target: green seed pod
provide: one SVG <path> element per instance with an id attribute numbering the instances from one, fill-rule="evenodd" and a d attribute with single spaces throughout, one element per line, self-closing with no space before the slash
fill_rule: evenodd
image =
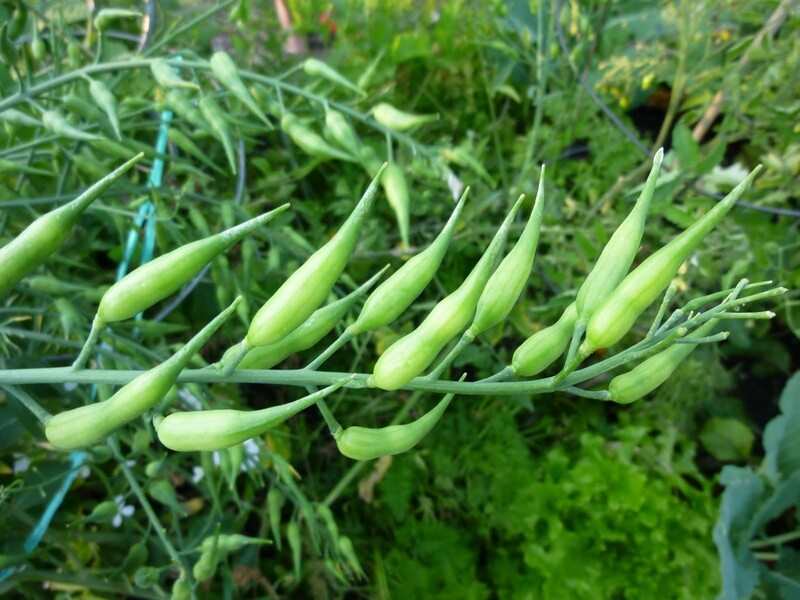
<path id="1" fill-rule="evenodd" d="M 593 269 L 579 289 L 576 300 L 579 319 L 586 320 L 590 317 L 626 276 L 639 248 L 644 230 L 648 210 L 655 189 L 663 158 L 663 148 L 658 150 L 653 159 L 653 166 L 635 205 L 627 217 L 614 233 L 604 248 Z"/>
<path id="2" fill-rule="evenodd" d="M 319 391 L 289 403 L 254 411 L 226 409 L 173 413 L 164 418 L 156 427 L 158 438 L 163 445 L 171 450 L 184 452 L 221 450 L 242 443 L 271 429 L 333 392 L 352 380 L 353 376 L 349 376 Z"/>
<path id="3" fill-rule="evenodd" d="M 322 137 L 302 123 L 294 116 L 288 113 L 281 118 L 281 127 L 292 140 L 306 153 L 310 156 L 326 160 L 335 159 L 353 162 L 356 160 L 351 156 L 344 153 L 326 142 Z"/>
<path id="4" fill-rule="evenodd" d="M 388 265 L 360 287 L 348 295 L 316 311 L 302 324 L 284 338 L 276 343 L 251 349 L 237 365 L 236 369 L 268 369 L 278 364 L 291 355 L 313 346 L 328 334 L 344 317 L 357 300 L 365 294 L 387 269 Z M 232 354 L 238 354 L 238 345 L 228 350 Z M 220 363 L 225 364 L 225 356 Z"/>
<path id="5" fill-rule="evenodd" d="M 219 82 L 239 99 L 242 103 L 265 123 L 270 125 L 270 121 L 267 118 L 251 95 L 240 76 L 237 66 L 228 54 L 223 51 L 217 51 L 212 56 L 209 62 L 212 71 Z"/>
<path id="6" fill-rule="evenodd" d="M 198 582 L 202 582 L 206 581 L 214 576 L 216 572 L 218 561 L 214 554 L 207 552 L 203 552 L 193 567 L 193 576 Z"/>
<path id="7" fill-rule="evenodd" d="M 407 451 L 421 441 L 435 426 L 448 406 L 454 395 L 452 393 L 447 395 L 432 409 L 414 422 L 401 425 L 393 425 L 382 428 L 367 428 L 355 426 L 337 430 L 334 434 L 335 441 L 340 452 L 349 458 L 356 460 L 368 460 L 384 456 L 399 454 Z"/>
<path id="8" fill-rule="evenodd" d="M 62 115 L 55 111 L 45 111 L 42 115 L 42 121 L 45 127 L 53 133 L 57 135 L 78 141 L 92 141 L 102 139 L 101 136 L 88 133 L 70 125 Z"/>
<path id="9" fill-rule="evenodd" d="M 302 67 L 305 73 L 310 76 L 322 78 L 349 89 L 359 94 L 363 93 L 360 89 L 337 71 L 325 63 L 315 58 L 311 57 L 302 62 Z"/>
<path id="10" fill-rule="evenodd" d="M 183 119 L 192 125 L 200 129 L 205 131 L 209 129 L 209 125 L 203 117 L 199 110 L 185 94 L 177 89 L 171 89 L 165 93 L 165 101 L 168 107 Z"/>
<path id="11" fill-rule="evenodd" d="M 33 38 L 30 44 L 30 52 L 36 64 L 41 63 L 45 57 L 47 52 L 45 44 L 39 34 L 38 27 L 33 27 Z"/>
<path id="12" fill-rule="evenodd" d="M 10 39 L 15 39 L 21 36 L 24 32 L 28 17 L 28 9 L 25 2 L 16 2 L 11 4 L 17 6 L 8 22 L 8 35 Z"/>
<path id="13" fill-rule="evenodd" d="M 110 521 L 118 512 L 119 508 L 116 502 L 112 500 L 107 500 L 96 505 L 90 514 L 80 520 L 80 522 L 95 523 L 101 523 Z"/>
<path id="14" fill-rule="evenodd" d="M 324 302 L 346 265 L 358 239 L 362 224 L 374 201 L 383 171 L 383 168 L 372 181 L 354 210 L 333 238 L 315 253 L 299 268 L 295 271 L 261 308 L 253 318 L 245 339 L 248 346 L 253 347 L 262 346 L 278 342 L 304 322 Z"/>
<path id="15" fill-rule="evenodd" d="M 97 30 L 101 32 L 108 30 L 113 22 L 114 21 L 120 18 L 128 18 L 132 17 L 137 18 L 143 17 L 141 13 L 136 11 L 126 9 L 114 8 L 104 8 L 99 10 L 94 19 L 94 25 Z"/>
<path id="16" fill-rule="evenodd" d="M 18 54 L 16 48 L 9 38 L 10 37 L 17 37 L 9 35 L 9 23 L 12 21 L 6 21 L 0 28 L 0 61 L 4 64 L 10 67 L 17 64 L 18 58 Z"/>
<path id="17" fill-rule="evenodd" d="M 88 181 L 98 180 L 103 177 L 105 173 L 105 170 L 101 163 L 84 148 L 81 153 L 73 155 L 72 160 L 75 167 L 78 172 L 85 175 Z M 127 155 L 130 156 L 130 151 Z"/>
<path id="18" fill-rule="evenodd" d="M 237 171 L 236 157 L 227 121 L 224 113 L 218 103 L 209 94 L 201 98 L 199 102 L 199 109 L 201 113 L 206 120 L 213 134 L 222 144 L 226 154 L 232 173 L 235 175 Z"/>
<path id="19" fill-rule="evenodd" d="M 439 114 L 427 115 L 420 115 L 402 111 L 387 103 L 380 103 L 372 108 L 372 115 L 377 122 L 382 125 L 396 131 L 404 131 L 425 123 L 438 120 Z"/>
<path id="20" fill-rule="evenodd" d="M 145 563 L 149 557 L 146 541 L 142 540 L 133 544 L 130 548 L 119 570 L 124 573 L 128 573 L 137 569 Z"/>
<path id="21" fill-rule="evenodd" d="M 0 112 L 0 120 L 8 124 L 27 127 L 38 127 L 42 125 L 42 123 L 33 117 L 23 112 L 16 109 L 11 108 Z"/>
<path id="22" fill-rule="evenodd" d="M 586 337 L 579 350 L 579 356 L 587 356 L 599 348 L 607 348 L 621 339 L 630 329 L 641 313 L 661 295 L 681 266 L 703 239 L 729 211 L 749 186 L 762 167 L 759 165 L 721 201 L 690 227 L 648 258 L 625 278 L 597 310 L 587 323 Z"/>
<path id="23" fill-rule="evenodd" d="M 167 90 L 179 88 L 190 89 L 196 89 L 199 87 L 193 82 L 184 80 L 166 60 L 162 58 L 157 58 L 152 61 L 150 65 L 151 71 L 156 81 L 163 89 Z"/>
<path id="24" fill-rule="evenodd" d="M 369 379 L 369 385 L 378 387 L 385 390 L 395 390 L 402 387 L 425 370 L 433 361 L 448 342 L 466 327 L 474 316 L 479 299 L 497 263 L 498 258 L 504 247 L 510 225 L 522 202 L 522 196 L 512 208 L 484 254 L 460 287 L 437 304 L 422 323 L 413 331 L 390 346 L 379 358 Z"/>
<path id="25" fill-rule="evenodd" d="M 382 180 L 382 185 L 389 204 L 394 211 L 397 222 L 403 248 L 409 248 L 409 215 L 410 195 L 407 181 L 401 167 L 395 163 L 390 162 L 387 167 Z"/>
<path id="26" fill-rule="evenodd" d="M 246 236 L 269 222 L 287 209 L 290 205 L 286 204 L 278 208 L 217 234 L 182 246 L 139 267 L 111 286 L 101 299 L 95 320 L 98 328 L 108 323 L 129 319 L 175 292 L 197 275 L 206 264 Z"/>
<path id="27" fill-rule="evenodd" d="M 191 584 L 183 573 L 180 578 L 176 580 L 173 584 L 171 592 L 171 600 L 190 600 L 192 597 L 192 588 Z"/>
<path id="28" fill-rule="evenodd" d="M 223 559 L 233 552 L 235 552 L 248 545 L 261 544 L 270 544 L 271 540 L 263 538 L 250 537 L 238 533 L 234 534 L 226 534 L 212 535 L 205 538 L 200 545 L 200 549 L 204 552 L 210 552 L 214 551 L 214 545 L 216 542 L 216 551 L 219 557 Z"/>
<path id="29" fill-rule="evenodd" d="M 543 165 L 541 172 L 538 191 L 535 202 L 527 223 L 518 241 L 491 276 L 479 300 L 474 320 L 467 333 L 471 339 L 504 320 L 514 306 L 526 285 L 530 273 L 537 248 L 544 206 L 544 174 L 545 170 Z"/>
<path id="30" fill-rule="evenodd" d="M 0 298 L 6 295 L 20 280 L 33 271 L 61 246 L 68 236 L 77 219 L 95 199 L 143 157 L 139 154 L 104 177 L 71 202 L 40 217 L 8 244 L 0 249 Z"/>
<path id="31" fill-rule="evenodd" d="M 118 113 L 117 101 L 110 89 L 101 81 L 89 79 L 89 90 L 92 97 L 97 104 L 106 114 L 110 122 L 116 136 L 120 140 L 122 139 L 120 131 L 120 127 Z"/>
<path id="32" fill-rule="evenodd" d="M 351 155 L 355 156 L 359 156 L 361 147 L 360 141 L 354 129 L 342 113 L 326 106 L 326 114 L 325 118 L 326 132 L 331 140 Z"/>
<path id="33" fill-rule="evenodd" d="M 63 106 L 67 113 L 78 116 L 89 122 L 102 122 L 105 118 L 104 113 L 92 102 L 80 95 L 72 93 L 64 95 L 61 99 Z"/>
<path id="34" fill-rule="evenodd" d="M 352 542 L 348 536 L 338 536 L 338 546 L 339 550 L 344 557 L 350 570 L 358 576 L 363 578 L 365 574 L 353 546 Z"/>
<path id="35" fill-rule="evenodd" d="M 45 433 L 49 442 L 59 449 L 71 450 L 90 445 L 105 438 L 124 425 L 143 414 L 158 404 L 168 392 L 188 363 L 201 347 L 234 311 L 240 299 L 237 300 L 216 317 L 182 348 L 171 357 L 159 365 L 137 377 L 123 387 L 107 400 L 84 406 L 60 413 L 49 419 L 45 425 Z"/>
<path id="36" fill-rule="evenodd" d="M 719 319 L 711 319 L 685 339 L 687 343 L 677 343 L 645 360 L 628 372 L 613 378 L 610 383 L 608 389 L 611 401 L 622 404 L 629 404 L 641 398 L 657 388 L 667 380 L 686 357 L 693 352 L 697 345 L 688 342 L 689 340 L 701 338 L 710 334 Z"/>
<path id="37" fill-rule="evenodd" d="M 162 570 L 161 568 L 146 566 L 137 568 L 134 574 L 134 582 L 139 588 L 148 589 L 158 585 Z"/>
<path id="38" fill-rule="evenodd" d="M 286 527 L 286 535 L 292 554 L 295 579 L 299 582 L 301 573 L 302 547 L 299 526 L 298 522 L 293 520 L 288 523 Z"/>
<path id="39" fill-rule="evenodd" d="M 185 515 L 186 512 L 178 500 L 177 495 L 173 486 L 170 482 L 165 479 L 158 479 L 148 483 L 147 488 L 147 492 L 149 496 L 161 504 L 173 510 L 179 514 Z"/>
<path id="40" fill-rule="evenodd" d="M 209 159 L 207 153 L 199 148 L 189 136 L 179 129 L 171 126 L 168 130 L 168 139 L 176 145 L 181 150 L 199 160 L 205 165 L 221 174 L 225 172 Z"/>
<path id="41" fill-rule="evenodd" d="M 471 188 L 466 188 L 448 221 L 437 237 L 426 249 L 410 259 L 395 273 L 376 289 L 368 298 L 357 319 L 348 329 L 353 336 L 388 325 L 404 312 L 422 292 L 435 275 L 446 253 L 453 233 Z"/>
<path id="42" fill-rule="evenodd" d="M 538 374 L 559 358 L 567 348 L 572 338 L 574 326 L 577 320 L 577 308 L 574 302 L 568 306 L 555 324 L 541 330 L 530 337 L 516 349 L 512 359 L 511 370 L 518 376 L 528 377 Z"/>
<path id="43" fill-rule="evenodd" d="M 325 525 L 332 539 L 336 540 L 339 534 L 337 525 L 333 514 L 330 508 L 326 504 L 320 503 L 316 505 L 316 511 L 322 521 Z"/>

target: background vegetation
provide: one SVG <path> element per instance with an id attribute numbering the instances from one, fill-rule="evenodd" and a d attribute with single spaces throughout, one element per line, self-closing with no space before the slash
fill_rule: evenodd
<path id="1" fill-rule="evenodd" d="M 473 187 L 460 227 L 434 284 L 399 322 L 354 342 L 331 359 L 326 369 L 368 372 L 382 350 L 463 279 L 517 195 L 534 195 L 541 164 L 547 164 L 546 214 L 533 274 L 512 316 L 459 357 L 453 367 L 486 377 L 504 367 L 521 340 L 558 318 L 634 199 L 656 147 L 668 150 L 640 256 L 646 256 L 694 220 L 759 162 L 767 167 L 750 194 L 707 239 L 681 272 L 679 301 L 735 285 L 739 278 L 771 279 L 791 290 L 775 302 L 773 321 L 730 321 L 728 342 L 699 349 L 655 395 L 625 408 L 566 396 L 457 398 L 431 437 L 409 453 L 364 464 L 340 457 L 320 415 L 310 409 L 264 437 L 230 452 L 178 455 L 154 442 L 148 418 L 77 458 L 49 448 L 35 419 L 0 390 L 0 584 L 0 592 L 21 597 L 164 597 L 199 557 L 198 545 L 218 529 L 273 540 L 241 548 L 219 563 L 215 576 L 194 590 L 203 597 L 436 598 L 798 598 L 799 583 L 800 405 L 800 370 L 800 275 L 798 179 L 800 172 L 800 23 L 796 1 L 651 2 L 607 1 L 286 2 L 306 54 L 287 53 L 287 36 L 270 5 L 243 0 L 204 7 L 169 0 L 154 6 L 145 36 L 140 17 L 121 17 L 100 37 L 85 3 L 61 1 L 0 5 L 16 60 L 0 70 L 0 236 L 4 244 L 49 207 L 66 200 L 142 148 L 150 166 L 165 94 L 147 67 L 92 71 L 119 99 L 120 137 L 80 76 L 14 107 L 37 118 L 42 109 L 60 110 L 77 129 L 103 139 L 87 141 L 12 122 L 2 112 L 18 90 L 105 63 L 181 55 L 186 62 L 226 48 L 241 69 L 278 79 L 252 88 L 270 123 L 263 123 L 198 69 L 190 79 L 224 103 L 235 146 L 235 176 L 222 143 L 178 114 L 170 127 L 192 139 L 197 152 L 173 144 L 162 187 L 150 190 L 145 167 L 112 188 L 84 217 L 63 249 L 0 304 L 0 369 L 69 365 L 86 339 L 100 290 L 113 283 L 137 209 L 149 199 L 155 207 L 157 254 L 289 201 L 293 210 L 213 264 L 181 303 L 165 302 L 136 322 L 122 323 L 105 336 L 104 368 L 142 369 L 165 357 L 241 292 L 247 300 L 195 363 L 210 364 L 244 335 L 251 314 L 309 254 L 331 236 L 371 177 L 360 161 L 321 160 L 303 152 L 279 128 L 280 113 L 288 109 L 317 131 L 323 130 L 326 101 L 346 113 L 366 147 L 401 164 L 411 187 L 410 252 L 425 246 L 440 229 L 463 185 Z M 347 293 L 389 261 L 396 269 L 406 255 L 391 206 L 378 204 L 335 296 Z M 352 390 L 333 396 L 332 407 L 345 424 L 380 425 L 431 405 L 430 395 Z M 179 385 L 170 401 L 185 406 L 263 407 L 296 397 L 293 388 L 225 385 Z M 53 413 L 109 394 L 107 387 L 39 385 L 28 390 Z M 404 135 L 390 135 L 368 113 L 378 101 L 439 118 Z M 297 68 L 308 54 L 321 58 L 364 91 L 360 94 Z M 35 550 L 24 541 L 54 497 L 64 498 Z M 322 350 L 324 344 L 287 360 L 281 368 L 302 367 Z M 644 323 L 620 347 L 646 332 Z"/>

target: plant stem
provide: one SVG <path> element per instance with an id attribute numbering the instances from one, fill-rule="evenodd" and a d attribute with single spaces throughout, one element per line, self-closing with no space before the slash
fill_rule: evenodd
<path id="1" fill-rule="evenodd" d="M 187 565 L 183 563 L 181 557 L 168 538 L 165 530 L 130 468 L 121 453 L 116 438 L 113 436 L 107 441 L 118 464 L 129 484 L 133 492 L 146 514 L 150 522 L 166 551 L 177 565 L 186 573 L 192 584 L 191 570 L 187 570 Z"/>
<path id="2" fill-rule="evenodd" d="M 424 379 L 437 380 L 441 377 L 442 373 L 448 368 L 453 361 L 464 348 L 473 341 L 474 338 L 469 331 L 464 333 L 458 342 L 429 375 L 425 376 Z"/>
<path id="3" fill-rule="evenodd" d="M 13 385 L 4 385 L 3 388 L 12 395 L 30 411 L 42 424 L 46 424 L 53 416 L 48 412 L 25 391 Z"/>

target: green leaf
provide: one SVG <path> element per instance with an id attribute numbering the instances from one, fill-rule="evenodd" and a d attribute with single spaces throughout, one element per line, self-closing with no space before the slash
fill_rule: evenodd
<path id="1" fill-rule="evenodd" d="M 770 421 L 765 428 L 763 436 L 763 443 L 765 451 L 764 468 L 769 476 L 774 480 L 788 477 L 795 471 L 800 470 L 800 371 L 797 371 L 788 381 L 780 397 L 779 404 L 782 414 Z"/>
<path id="2" fill-rule="evenodd" d="M 763 481 L 749 469 L 726 466 L 722 470 L 721 481 L 726 487 L 722 497 L 719 518 L 713 530 L 713 539 L 719 553 L 723 588 L 718 600 L 737 600 L 750 597 L 759 581 L 761 573 L 759 564 L 753 556 L 747 545 L 748 540 L 744 535 L 748 531 L 752 516 L 758 507 L 763 490 Z"/>
<path id="3" fill-rule="evenodd" d="M 690 129 L 683 123 L 678 123 L 673 131 L 672 139 L 674 148 L 682 168 L 694 173 L 700 157 L 700 149 L 698 143 L 693 139 Z"/>
<path id="4" fill-rule="evenodd" d="M 754 435 L 747 426 L 737 419 L 713 417 L 706 422 L 700 435 L 700 439 L 704 447 L 717 459 L 724 462 L 743 460 L 749 457 L 754 440 Z"/>
<path id="5" fill-rule="evenodd" d="M 756 533 L 772 519 L 780 515 L 800 500 L 800 471 L 795 471 L 791 477 L 781 483 L 774 492 L 770 498 L 763 503 L 754 517 L 749 530 L 747 538 L 751 540 Z"/>

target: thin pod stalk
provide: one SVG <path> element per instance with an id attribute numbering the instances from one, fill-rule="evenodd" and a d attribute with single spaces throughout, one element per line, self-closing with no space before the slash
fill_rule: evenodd
<path id="1" fill-rule="evenodd" d="M 0 299 L 7 294 L 16 284 L 40 265 L 54 252 L 59 248 L 69 235 L 78 218 L 94 200 L 140 160 L 144 154 L 138 154 L 91 186 L 73 201 L 40 217 L 30 225 L 13 240 L 0 249 Z"/>
<path id="2" fill-rule="evenodd" d="M 120 389 L 109 399 L 63 412 L 52 417 L 45 425 L 45 434 L 49 442 L 58 448 L 69 450 L 85 447 L 106 438 L 118 429 L 157 405 L 167 394 L 181 373 L 200 349 L 234 311 L 243 298 L 239 297 L 207 325 L 174 355 L 159 365 L 140 375 Z"/>
<path id="3" fill-rule="evenodd" d="M 517 242 L 492 275 L 479 300 L 475 317 L 466 334 L 470 340 L 486 330 L 503 321 L 511 311 L 526 285 L 533 263 L 538 243 L 544 207 L 544 180 L 545 168 L 543 164 L 541 171 L 539 185 L 534 205 L 526 225 Z"/>
<path id="4" fill-rule="evenodd" d="M 333 238 L 315 253 L 291 275 L 254 316 L 245 338 L 246 347 L 264 346 L 278 342 L 303 323 L 323 303 L 346 266 L 359 237 L 362 225 L 374 202 L 385 165 L 374 178 L 351 214 Z"/>
<path id="5" fill-rule="evenodd" d="M 385 456 L 400 454 L 409 450 L 421 441 L 433 428 L 438 422 L 450 403 L 455 394 L 450 393 L 445 396 L 435 407 L 418 419 L 410 423 L 379 428 L 369 428 L 354 426 L 338 430 L 334 435 L 337 447 L 343 455 L 354 460 L 364 461 Z"/>
<path id="6" fill-rule="evenodd" d="M 103 296 L 99 305 L 95 322 L 99 328 L 108 323 L 129 319 L 175 292 L 197 275 L 211 260 L 245 237 L 268 223 L 290 207 L 287 203 L 267 213 L 263 214 L 222 232 L 187 244 L 158 257 L 134 270 L 110 287 Z"/>
<path id="7" fill-rule="evenodd" d="M 579 350 L 575 360 L 581 360 L 599 348 L 609 347 L 621 339 L 630 329 L 641 313 L 661 295 L 681 266 L 703 239 L 730 210 L 762 169 L 760 164 L 721 201 L 690 227 L 648 258 L 625 278 L 619 286 L 611 293 L 588 321 L 585 339 Z"/>
<path id="8" fill-rule="evenodd" d="M 211 69 L 217 80 L 248 108 L 252 112 L 266 124 L 271 125 L 271 124 L 252 96 L 243 82 L 239 74 L 238 68 L 229 55 L 223 51 L 217 51 L 212 56 L 209 62 Z"/>
<path id="9" fill-rule="evenodd" d="M 474 315 L 480 296 L 496 266 L 506 240 L 511 223 L 522 202 L 522 196 L 514 205 L 483 255 L 460 287 L 438 303 L 416 329 L 393 344 L 380 356 L 368 381 L 368 385 L 387 390 L 399 389 L 424 371 L 433 361 L 447 343 L 467 326 Z"/>
<path id="10" fill-rule="evenodd" d="M 576 297 L 576 304 L 579 320 L 586 321 L 590 317 L 626 276 L 639 249 L 651 200 L 655 190 L 663 158 L 663 148 L 659 148 L 653 159 L 653 165 L 639 197 L 630 213 L 614 233 L 604 248 L 594 267 L 581 286 Z"/>
<path id="11" fill-rule="evenodd" d="M 350 375 L 323 389 L 292 402 L 255 411 L 247 411 L 228 409 L 209 410 L 174 413 L 169 415 L 155 425 L 159 442 L 169 449 L 183 452 L 220 450 L 240 444 L 273 428 L 337 390 L 351 381 L 356 375 Z"/>
<path id="12" fill-rule="evenodd" d="M 628 372 L 617 376 L 611 380 L 608 390 L 611 401 L 622 404 L 629 404 L 643 397 L 664 383 L 673 373 L 681 363 L 713 329 L 719 320 L 715 318 L 705 323 L 690 335 L 679 340 L 686 343 L 677 343 L 645 360 Z"/>
<path id="13" fill-rule="evenodd" d="M 449 219 L 435 240 L 424 250 L 410 259 L 383 283 L 369 296 L 356 320 L 347 330 L 353 336 L 388 325 L 401 315 L 422 292 L 434 277 L 446 253 L 458 220 L 470 191 L 468 186 L 464 191 Z"/>
<path id="14" fill-rule="evenodd" d="M 387 264 L 383 269 L 354 291 L 342 298 L 316 311 L 302 324 L 280 341 L 270 345 L 252 348 L 237 365 L 236 369 L 268 369 L 278 364 L 293 354 L 312 347 L 325 337 L 346 315 L 358 299 L 362 297 L 372 287 L 388 268 Z M 236 353 L 238 346 L 234 346 L 227 352 Z M 221 361 L 222 366 L 226 363 L 225 355 Z"/>

